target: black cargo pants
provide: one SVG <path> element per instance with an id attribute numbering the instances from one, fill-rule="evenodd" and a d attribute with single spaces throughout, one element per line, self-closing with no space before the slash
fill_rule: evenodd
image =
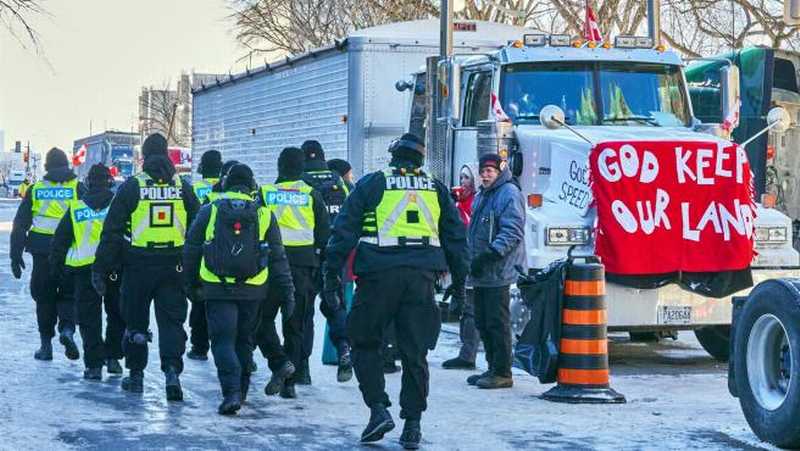
<path id="1" fill-rule="evenodd" d="M 490 371 L 499 376 L 511 377 L 512 354 L 511 345 L 510 312 L 509 313 L 510 296 L 509 285 L 499 287 L 474 287 L 475 325 L 484 344 L 486 358 Z"/>
<path id="2" fill-rule="evenodd" d="M 427 407 L 427 397 L 429 390 L 429 372 L 426 358 L 428 350 L 434 348 L 438 337 L 441 321 L 439 309 L 434 300 L 434 272 L 410 268 L 394 268 L 388 271 L 363 275 L 358 279 L 353 306 L 347 318 L 347 330 L 352 346 L 352 355 L 355 372 L 363 398 L 368 407 L 378 403 L 390 405 L 389 398 L 385 391 L 385 382 L 383 370 L 383 336 L 388 324 L 394 321 L 398 349 L 402 363 L 402 384 L 400 396 L 401 418 L 418 420 Z"/>
<path id="3" fill-rule="evenodd" d="M 51 274 L 48 256 L 44 254 L 33 254 L 33 267 L 30 282 L 30 288 L 32 297 L 36 303 L 36 311 L 39 334 L 46 338 L 52 338 L 55 334 L 56 324 L 59 332 L 66 330 L 74 332 L 77 312 L 74 294 L 74 281 L 70 275 L 62 274 L 55 280 Z"/>
<path id="4" fill-rule="evenodd" d="M 204 300 L 196 300 L 192 303 L 189 317 L 190 335 L 190 341 L 193 349 L 202 354 L 206 354 L 209 349 L 209 334 L 206 313 L 206 305 Z"/>
<path id="5" fill-rule="evenodd" d="M 88 267 L 74 274 L 75 292 L 78 308 L 78 323 L 84 351 L 84 363 L 87 368 L 100 368 L 107 358 L 118 359 L 122 358 L 122 339 L 125 327 L 120 310 L 120 281 L 107 280 L 107 290 L 106 295 L 102 300 L 91 284 L 91 272 Z M 101 315 L 105 307 L 106 319 L 105 341 L 103 337 L 102 330 L 103 320 Z"/>
<path id="6" fill-rule="evenodd" d="M 168 259 L 171 264 L 157 265 L 128 265 L 123 269 L 122 286 L 122 314 L 126 329 L 123 345 L 126 359 L 126 367 L 132 370 L 142 370 L 147 366 L 150 317 L 150 304 L 154 303 L 158 331 L 159 349 L 162 372 L 172 366 L 179 374 L 183 368 L 183 357 L 187 337 L 183 327 L 187 317 L 187 299 L 182 287 L 183 278 L 174 259 Z"/>
<path id="7" fill-rule="evenodd" d="M 258 315 L 259 301 L 251 299 L 231 300 L 218 300 L 210 299 L 206 301 L 205 309 L 207 317 L 208 330 L 211 342 L 211 351 L 213 355 L 223 396 L 241 392 L 242 379 L 249 379 L 253 348 L 251 342 L 251 338 Z"/>

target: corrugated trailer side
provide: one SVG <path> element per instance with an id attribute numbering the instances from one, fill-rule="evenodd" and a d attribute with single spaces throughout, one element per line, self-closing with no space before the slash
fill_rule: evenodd
<path id="1" fill-rule="evenodd" d="M 213 149 L 221 151 L 224 159 L 235 159 L 248 164 L 252 167 L 259 182 L 273 181 L 277 174 L 277 159 L 282 149 L 289 146 L 299 146 L 305 139 L 317 139 L 325 147 L 327 158 L 347 158 L 347 126 L 345 121 L 348 105 L 348 75 L 347 52 L 332 48 L 323 50 L 312 56 L 308 55 L 221 81 L 218 86 L 208 87 L 194 92 L 193 117 L 193 161 L 198 162 L 205 151 Z"/>

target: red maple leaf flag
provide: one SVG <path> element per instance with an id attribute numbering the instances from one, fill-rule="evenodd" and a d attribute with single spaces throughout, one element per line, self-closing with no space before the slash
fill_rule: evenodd
<path id="1" fill-rule="evenodd" d="M 74 152 L 73 159 L 73 166 L 79 166 L 84 163 L 86 158 L 87 148 L 86 144 L 83 144 L 78 150 Z"/>
<path id="2" fill-rule="evenodd" d="M 594 12 L 587 2 L 585 10 L 585 18 L 583 30 L 584 40 L 598 42 L 602 40 L 600 29 Z"/>

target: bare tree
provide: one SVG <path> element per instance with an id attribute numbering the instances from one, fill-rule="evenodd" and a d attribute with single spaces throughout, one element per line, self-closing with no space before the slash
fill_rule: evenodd
<path id="1" fill-rule="evenodd" d="M 142 89 L 139 99 L 139 132 L 143 137 L 154 133 L 160 133 L 165 136 L 170 146 L 188 147 L 190 143 L 184 133 L 179 132 L 182 126 L 184 103 L 175 89 L 171 89 L 171 84 L 168 80 L 161 88 L 147 87 Z"/>
<path id="2" fill-rule="evenodd" d="M 31 23 L 31 17 L 38 15 L 47 14 L 38 0 L 0 0 L 0 24 L 6 28 L 11 35 L 15 37 L 22 46 L 32 45 L 38 54 L 41 49 L 38 34 Z"/>

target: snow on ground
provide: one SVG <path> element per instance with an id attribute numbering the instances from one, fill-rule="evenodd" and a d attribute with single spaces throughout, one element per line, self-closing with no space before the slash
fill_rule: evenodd
<path id="1" fill-rule="evenodd" d="M 265 396 L 262 391 L 269 373 L 260 355 L 248 402 L 238 417 L 221 417 L 215 413 L 220 397 L 213 359 L 206 362 L 187 361 L 183 381 L 186 402 L 166 404 L 156 345 L 152 346 L 143 397 L 121 392 L 119 377 L 105 377 L 101 383 L 82 380 L 83 363 L 67 361 L 56 341 L 54 362 L 37 362 L 31 357 L 38 344 L 33 304 L 27 288 L 30 266 L 21 282 L 12 278 L 8 264 L 8 229 L 16 204 L 0 202 L 0 438 L 0 449 L 201 449 L 296 449 L 323 450 L 354 449 L 369 412 L 363 405 L 355 380 L 345 384 L 335 383 L 335 367 L 322 367 L 319 358 L 323 322 L 318 314 L 316 350 L 312 360 L 313 387 L 299 387 L 297 401 Z M 441 370 L 441 362 L 457 353 L 457 336 L 445 330 L 435 351 L 431 352 L 431 392 L 428 411 L 423 415 L 423 448 L 434 450 L 584 449 L 759 449 L 764 447 L 749 430 L 736 401 L 727 392 L 726 366 L 716 363 L 701 350 L 692 334 L 681 334 L 679 342 L 668 341 L 655 345 L 616 340 L 611 348 L 613 387 L 628 397 L 627 405 L 573 405 L 550 403 L 537 397 L 548 389 L 526 374 L 516 373 L 513 390 L 483 391 L 466 385 L 464 380 L 471 372 Z M 391 409 L 398 426 L 381 444 L 364 448 L 399 449 L 397 441 L 402 423 L 396 403 Z M 400 374 L 387 375 L 387 387 L 394 403 L 398 399 Z"/>

